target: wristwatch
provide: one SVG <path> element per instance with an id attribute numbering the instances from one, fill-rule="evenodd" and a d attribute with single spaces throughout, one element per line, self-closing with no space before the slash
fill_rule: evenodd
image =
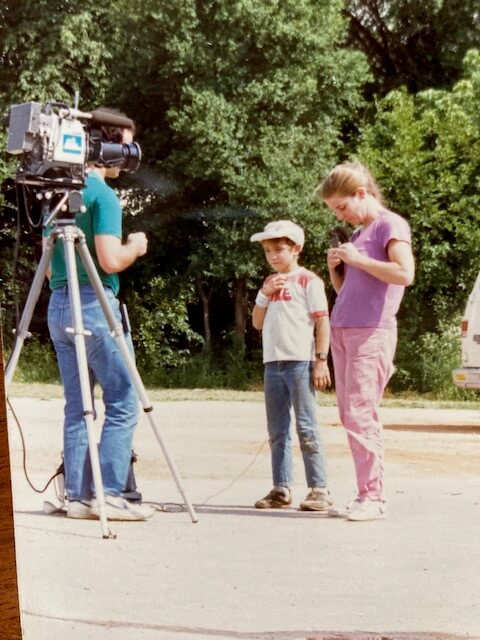
<path id="1" fill-rule="evenodd" d="M 317 352 L 315 355 L 316 359 L 317 359 L 321 361 L 327 361 L 328 357 L 328 354 L 324 352 Z"/>

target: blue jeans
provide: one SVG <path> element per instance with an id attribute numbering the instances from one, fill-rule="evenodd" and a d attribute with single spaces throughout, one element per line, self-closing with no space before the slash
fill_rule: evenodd
<path id="1" fill-rule="evenodd" d="M 138 417 L 138 396 L 115 340 L 112 336 L 106 320 L 93 288 L 89 285 L 80 285 L 80 293 L 84 328 L 92 333 L 85 337 L 88 371 L 93 403 L 93 389 L 96 382 L 102 387 L 105 416 L 99 446 L 99 456 L 104 490 L 106 495 L 120 495 L 125 488 L 130 464 L 133 435 Z M 94 496 L 94 491 L 87 435 L 74 340 L 74 336 L 64 329 L 72 326 L 68 288 L 64 287 L 52 292 L 48 310 L 48 324 L 51 338 L 55 348 L 65 394 L 64 441 L 65 488 L 69 500 L 89 499 Z M 106 293 L 117 320 L 121 322 L 119 303 L 110 289 L 106 288 Z M 130 334 L 126 334 L 132 354 L 133 350 Z"/>
<path id="2" fill-rule="evenodd" d="M 266 363 L 264 371 L 264 387 L 268 429 L 270 442 L 273 482 L 274 486 L 290 486 L 293 479 L 291 445 L 291 409 L 293 405 L 296 422 L 296 427 L 303 459 L 307 484 L 310 487 L 326 487 L 326 477 L 325 462 L 322 442 L 317 428 L 315 392 L 311 374 L 313 363 L 308 361 L 279 361 Z"/>

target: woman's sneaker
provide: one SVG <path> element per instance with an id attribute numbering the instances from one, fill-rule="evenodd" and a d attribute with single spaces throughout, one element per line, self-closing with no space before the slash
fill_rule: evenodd
<path id="1" fill-rule="evenodd" d="M 333 503 L 330 497 L 329 491 L 325 488 L 312 488 L 305 498 L 300 504 L 300 509 L 304 510 L 324 512 L 329 510 Z"/>
<path id="2" fill-rule="evenodd" d="M 341 507 L 333 507 L 328 510 L 328 516 L 331 517 L 342 518 L 347 519 L 352 509 L 356 504 L 361 504 L 357 497 L 349 501 L 345 506 Z"/>
<path id="3" fill-rule="evenodd" d="M 264 497 L 255 503 L 255 508 L 260 509 L 282 508 L 287 507 L 292 503 L 291 491 L 288 487 L 280 486 L 276 486 Z"/>
<path id="4" fill-rule="evenodd" d="M 361 502 L 356 502 L 352 507 L 347 517 L 348 521 L 367 521 L 386 518 L 386 506 L 384 502 L 380 501 L 373 501 L 368 499 Z"/>

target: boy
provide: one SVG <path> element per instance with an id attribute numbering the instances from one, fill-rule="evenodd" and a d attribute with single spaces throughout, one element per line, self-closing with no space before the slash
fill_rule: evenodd
<path id="1" fill-rule="evenodd" d="M 327 512 L 332 503 L 327 489 L 323 446 L 317 429 L 315 389 L 323 389 L 331 384 L 327 361 L 330 334 L 327 302 L 323 282 L 317 275 L 298 264 L 298 258 L 304 244 L 304 230 L 288 219 L 268 223 L 263 231 L 250 236 L 252 242 L 261 242 L 268 262 L 275 272 L 266 278 L 256 298 L 252 321 L 255 328 L 262 331 L 264 374 L 264 387 L 274 487 L 266 496 L 255 503 L 256 508 L 281 508 L 291 505 L 292 464 L 290 426 L 290 412 L 293 405 L 296 419 L 296 427 L 303 459 L 309 492 L 299 509 Z"/>

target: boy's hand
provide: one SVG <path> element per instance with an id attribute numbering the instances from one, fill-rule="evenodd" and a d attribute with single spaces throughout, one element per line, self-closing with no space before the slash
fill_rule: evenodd
<path id="1" fill-rule="evenodd" d="M 286 275 L 278 274 L 271 278 L 267 285 L 262 288 L 261 290 L 264 295 L 269 297 L 277 291 L 281 290 L 284 286 L 287 280 Z"/>
<path id="2" fill-rule="evenodd" d="M 313 382 L 315 389 L 320 390 L 330 386 L 331 382 L 330 373 L 327 361 L 320 360 L 316 360 L 313 370 Z"/>

